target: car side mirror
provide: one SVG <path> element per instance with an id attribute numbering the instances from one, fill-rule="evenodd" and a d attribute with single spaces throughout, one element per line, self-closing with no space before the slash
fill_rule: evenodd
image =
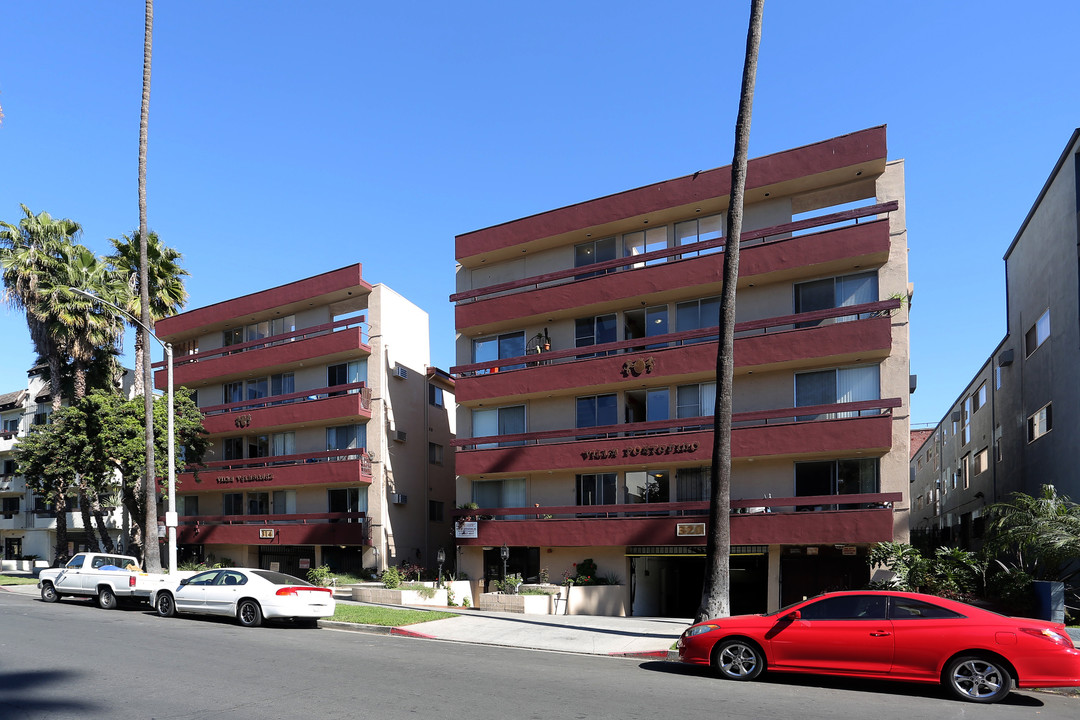
<path id="1" fill-rule="evenodd" d="M 796 620 L 801 618 L 801 612 L 798 610 L 794 610 L 785 615 L 784 619 L 789 621 Z"/>
<path id="2" fill-rule="evenodd" d="M 190 578 L 182 578 L 180 581 L 180 585 L 183 586 L 189 584 L 190 580 Z"/>

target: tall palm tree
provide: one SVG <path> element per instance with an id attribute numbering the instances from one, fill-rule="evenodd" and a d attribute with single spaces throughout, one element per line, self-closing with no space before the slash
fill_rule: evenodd
<path id="1" fill-rule="evenodd" d="M 163 244 L 156 233 L 151 231 L 148 236 L 147 252 L 150 316 L 150 326 L 152 330 L 160 319 L 176 314 L 185 306 L 188 295 L 182 279 L 190 273 L 179 265 L 182 255 L 176 250 Z M 121 239 L 109 239 L 115 252 L 106 259 L 125 284 L 127 292 L 114 302 L 135 317 L 141 314 L 140 270 L 142 245 L 140 231 L 136 230 L 131 236 L 123 235 Z M 146 339 L 144 334 L 137 332 L 135 347 L 135 395 L 142 394 L 143 380 L 143 344 Z"/>
<path id="2" fill-rule="evenodd" d="M 142 342 L 145 424 L 146 463 L 143 481 L 143 493 L 145 504 L 144 526 L 146 534 L 143 557 L 146 568 L 149 572 L 160 572 L 161 566 L 159 549 L 150 536 L 157 526 L 157 495 L 154 450 L 153 401 L 149 339 L 145 335 L 149 332 L 150 322 L 148 241 L 149 237 L 146 200 L 146 166 L 151 73 L 153 25 L 153 0 L 145 0 L 144 59 L 139 143 L 138 186 L 140 254 L 139 275 L 140 315 L 142 325 L 136 331 L 144 335 Z"/>
<path id="3" fill-rule="evenodd" d="M 20 205 L 24 215 L 17 225 L 0 221 L 0 258 L 4 287 L 4 299 L 8 305 L 25 313 L 31 339 L 38 354 L 49 366 L 51 402 L 54 412 L 60 408 L 62 399 L 61 382 L 64 356 L 51 331 L 48 315 L 43 312 L 42 287 L 61 265 L 64 248 L 71 246 L 81 231 L 80 225 L 69 219 L 53 219 L 46 211 L 35 215 L 24 205 Z M 67 552 L 67 487 L 62 487 L 54 493 L 57 528 L 54 561 L 59 561 Z"/>
<path id="4" fill-rule="evenodd" d="M 752 0 L 739 107 L 735 132 L 734 158 L 732 163 L 731 196 L 726 232 L 723 271 L 723 285 L 719 315 L 720 341 L 718 345 L 714 432 L 710 486 L 709 535 L 707 539 L 707 566 L 701 601 L 696 618 L 697 622 L 712 617 L 727 617 L 730 613 L 730 496 L 731 474 L 731 424 L 734 358 L 733 347 L 739 258 L 750 128 L 763 14 L 764 0 Z"/>

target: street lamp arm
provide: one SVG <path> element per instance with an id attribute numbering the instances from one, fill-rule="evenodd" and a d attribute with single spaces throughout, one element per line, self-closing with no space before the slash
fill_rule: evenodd
<path id="1" fill-rule="evenodd" d="M 142 329 L 160 345 L 164 347 L 170 344 L 163 341 L 154 334 L 153 330 L 148 327 L 139 319 L 121 307 L 89 291 L 79 288 L 69 287 L 69 290 L 94 302 L 107 306 L 122 315 Z"/>

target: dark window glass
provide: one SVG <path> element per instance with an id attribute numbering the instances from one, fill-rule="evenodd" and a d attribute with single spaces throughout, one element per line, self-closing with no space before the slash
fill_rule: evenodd
<path id="1" fill-rule="evenodd" d="M 886 616 L 887 597 L 882 595 L 843 595 L 823 599 L 800 609 L 801 619 L 806 620 L 883 620 Z"/>
<path id="2" fill-rule="evenodd" d="M 897 597 L 892 597 L 890 603 L 890 618 L 895 620 L 910 619 L 956 618 L 964 616 L 953 611 L 922 601 Z"/>

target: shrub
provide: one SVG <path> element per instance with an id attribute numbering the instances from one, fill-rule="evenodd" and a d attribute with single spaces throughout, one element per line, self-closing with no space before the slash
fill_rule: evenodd
<path id="1" fill-rule="evenodd" d="M 385 588 L 390 589 L 395 589 L 401 586 L 403 578 L 401 572 L 395 567 L 389 567 L 382 573 L 381 580 Z"/>
<path id="2" fill-rule="evenodd" d="M 436 592 L 436 588 L 419 583 L 414 582 L 400 585 L 400 589 L 404 590 L 415 591 L 424 599 L 430 599 L 434 597 Z"/>
<path id="3" fill-rule="evenodd" d="M 328 586 L 334 578 L 328 565 L 321 565 L 321 566 L 310 568 L 307 574 L 307 580 L 313 584 L 321 587 Z"/>

